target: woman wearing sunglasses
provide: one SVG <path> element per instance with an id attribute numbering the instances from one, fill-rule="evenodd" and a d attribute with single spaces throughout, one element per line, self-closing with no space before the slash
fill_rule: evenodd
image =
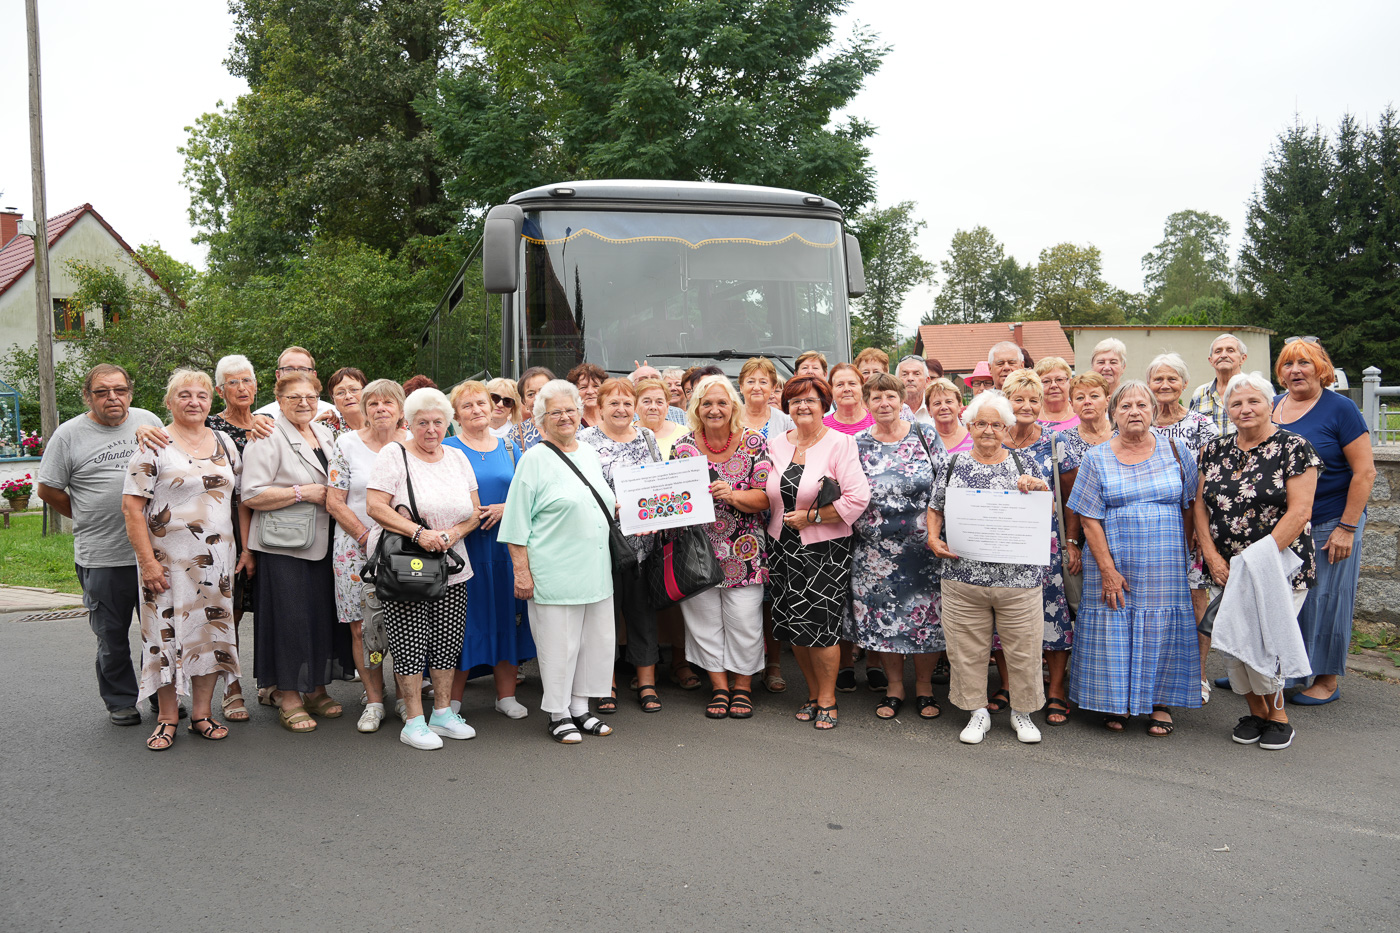
<path id="1" fill-rule="evenodd" d="M 489 422 L 489 432 L 492 437 L 501 438 L 511 436 L 515 433 L 520 421 L 521 408 L 519 395 L 514 381 L 503 378 L 488 380 L 485 386 L 490 403 Z"/>

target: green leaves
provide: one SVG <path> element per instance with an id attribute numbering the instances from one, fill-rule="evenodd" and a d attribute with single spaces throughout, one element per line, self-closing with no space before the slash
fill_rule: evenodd
<path id="1" fill-rule="evenodd" d="M 889 351 L 898 343 L 899 314 L 905 297 L 910 289 L 929 280 L 935 267 L 919 255 L 916 243 L 918 232 L 926 226 L 925 222 L 914 218 L 915 203 L 907 201 L 885 208 L 875 208 L 852 219 L 853 231 L 860 241 L 867 288 L 866 294 L 856 301 L 852 318 L 853 352 L 872 345 Z"/>
<path id="2" fill-rule="evenodd" d="M 1217 215 L 1184 209 L 1167 217 L 1162 241 L 1142 259 L 1148 296 L 1153 310 L 1159 312 L 1178 307 L 1188 307 L 1200 298 L 1219 298 L 1229 291 L 1230 267 L 1228 245 L 1229 224 Z"/>

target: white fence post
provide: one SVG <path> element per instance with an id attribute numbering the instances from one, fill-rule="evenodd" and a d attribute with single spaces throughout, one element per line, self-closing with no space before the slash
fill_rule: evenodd
<path id="1" fill-rule="evenodd" d="M 1379 443 L 1381 439 L 1380 432 L 1378 400 L 1377 390 L 1381 381 L 1381 370 L 1377 367 L 1371 366 L 1363 369 L 1363 396 L 1362 413 L 1371 435 L 1372 445 Z"/>

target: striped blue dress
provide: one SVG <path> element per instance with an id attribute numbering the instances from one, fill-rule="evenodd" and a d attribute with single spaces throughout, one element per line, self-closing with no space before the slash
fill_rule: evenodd
<path id="1" fill-rule="evenodd" d="M 1183 510 L 1194 497 L 1198 475 L 1194 456 L 1178 444 L 1179 464 L 1167 438 L 1157 436 L 1155 453 L 1141 464 L 1123 465 L 1107 442 L 1087 450 L 1067 506 L 1082 516 L 1101 521 L 1116 570 L 1127 579 L 1126 608 L 1113 610 L 1102 603 L 1102 576 L 1090 548 L 1084 548 L 1084 595 L 1075 625 L 1071 667 L 1070 700 L 1085 709 L 1120 715 L 1149 715 L 1154 704 L 1187 707 L 1201 706 L 1200 669 L 1195 622 L 1187 581 Z"/>

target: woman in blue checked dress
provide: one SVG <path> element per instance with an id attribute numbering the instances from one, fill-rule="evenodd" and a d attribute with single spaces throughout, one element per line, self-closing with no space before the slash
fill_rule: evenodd
<path id="1" fill-rule="evenodd" d="M 1067 506 L 1082 518 L 1088 549 L 1084 555 L 1084 595 L 1075 627 L 1070 699 L 1084 709 L 1103 712 L 1107 728 L 1121 732 L 1128 716 L 1148 714 L 1147 734 L 1163 738 L 1174 730 L 1170 706 L 1200 707 L 1200 664 L 1186 572 L 1187 512 L 1194 497 L 1198 475 L 1194 457 L 1151 431 L 1157 415 L 1156 399 L 1144 383 L 1135 380 L 1121 383 L 1109 405 L 1119 436 L 1087 452 Z"/>

